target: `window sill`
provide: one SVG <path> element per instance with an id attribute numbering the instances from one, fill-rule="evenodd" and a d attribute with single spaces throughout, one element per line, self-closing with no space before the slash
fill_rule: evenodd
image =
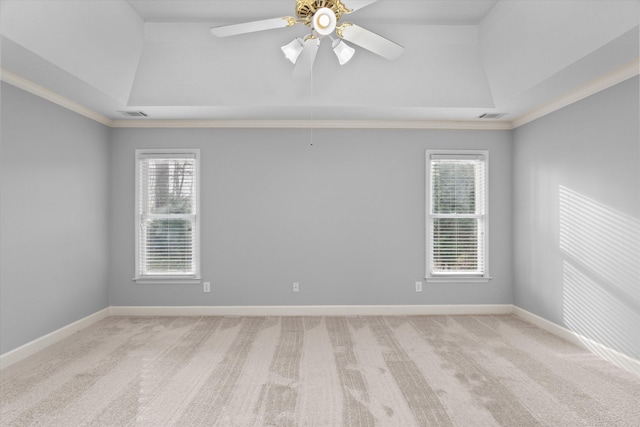
<path id="1" fill-rule="evenodd" d="M 441 277 L 437 276 L 431 276 L 424 279 L 430 283 L 484 283 L 489 282 L 492 278 L 487 276 L 483 277 L 461 276 L 445 276 Z"/>
<path id="2" fill-rule="evenodd" d="M 194 284 L 199 285 L 201 282 L 201 278 L 174 277 L 146 277 L 142 278 L 133 278 L 132 280 L 138 284 L 169 284 L 173 285 L 175 284 L 179 285 L 188 284 Z"/>

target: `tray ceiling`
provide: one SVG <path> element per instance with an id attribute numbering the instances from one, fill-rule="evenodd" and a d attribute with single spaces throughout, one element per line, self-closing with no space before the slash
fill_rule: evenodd
<path id="1" fill-rule="evenodd" d="M 292 15 L 295 1 L 197 0 L 127 0 L 96 1 L 74 0 L 3 0 L 0 4 L 0 33 L 2 37 L 2 70 L 17 75 L 111 119 L 125 119 L 119 111 L 145 111 L 149 119 L 244 120 L 368 120 L 373 121 L 476 120 L 482 113 L 505 113 L 501 120 L 510 121 L 541 105 L 638 59 L 640 1 L 626 0 L 520 0 L 429 0 L 423 1 L 381 0 L 354 13 L 348 19 L 395 41 L 407 48 L 400 58 L 391 62 L 358 48 L 352 61 L 343 66 L 338 65 L 327 43 L 322 44 L 311 77 L 303 82 L 292 79 L 292 65 L 284 57 L 279 47 L 307 31 L 299 26 L 221 39 L 210 36 L 210 26 Z"/>

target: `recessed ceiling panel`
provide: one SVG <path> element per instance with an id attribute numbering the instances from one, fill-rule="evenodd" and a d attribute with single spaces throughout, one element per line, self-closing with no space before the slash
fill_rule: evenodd
<path id="1" fill-rule="evenodd" d="M 345 65 L 340 66 L 331 48 L 330 40 L 322 41 L 311 76 L 303 80 L 293 78 L 293 65 L 285 59 L 279 47 L 299 35 L 293 28 L 267 32 L 257 37 L 253 34 L 221 39 L 214 38 L 204 41 L 198 34 L 207 31 L 207 24 L 195 24 L 147 23 L 147 34 L 153 34 L 154 42 L 148 41 L 141 59 L 129 103 L 136 106 L 257 106 L 274 107 L 305 106 L 366 107 L 370 109 L 394 107 L 437 108 L 492 108 L 493 101 L 477 45 L 477 30 L 475 26 L 376 25 L 375 30 L 383 35 L 391 34 L 406 47 L 406 52 L 398 59 L 391 62 L 357 46 L 353 59 Z M 185 33 L 194 34 L 194 40 L 173 41 L 162 36 L 163 32 L 174 33 L 176 24 Z"/>
<path id="2" fill-rule="evenodd" d="M 231 23 L 248 21 L 295 14 L 295 0 L 215 0 L 211 1 L 195 0 L 128 0 L 132 8 L 147 22 L 210 21 Z M 356 12 L 359 20 L 374 20 L 386 22 L 401 22 L 446 25 L 471 25 L 478 24 L 498 1 L 496 0 L 379 0 L 379 1 Z M 349 0 L 343 0 L 344 4 L 349 7 Z"/>
<path id="3" fill-rule="evenodd" d="M 585 82 L 612 71 L 635 54 L 624 40 L 637 34 L 640 2 L 631 0 L 380 0 L 355 12 L 348 20 L 405 47 L 402 55 L 392 62 L 357 46 L 352 60 L 340 66 L 327 37 L 322 41 L 309 79 L 292 79 L 293 67 L 279 48 L 310 32 L 302 25 L 219 39 L 211 35 L 210 27 L 295 14 L 295 0 L 1 0 L 0 25 L 3 43 L 2 62 L 6 70 L 114 119 L 123 118 L 119 111 L 133 109 L 148 112 L 150 118 L 176 119 L 269 120 L 341 119 L 346 120 L 470 120 L 483 113 L 522 113 L 573 90 Z"/>

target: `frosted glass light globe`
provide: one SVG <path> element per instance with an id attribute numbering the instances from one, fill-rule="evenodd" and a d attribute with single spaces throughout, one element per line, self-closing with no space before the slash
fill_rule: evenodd
<path id="1" fill-rule="evenodd" d="M 325 36 L 331 34 L 335 30 L 337 19 L 335 13 L 330 9 L 325 7 L 317 10 L 313 17 L 312 21 L 314 30 L 321 36 Z"/>

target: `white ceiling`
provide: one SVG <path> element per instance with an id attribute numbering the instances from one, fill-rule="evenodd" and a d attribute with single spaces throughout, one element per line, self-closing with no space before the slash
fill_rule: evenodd
<path id="1" fill-rule="evenodd" d="M 184 0 L 180 1 L 170 0 L 128 0 L 129 4 L 145 22 L 197 22 L 224 21 L 231 23 L 263 19 L 273 17 L 295 15 L 295 0 L 215 0 L 211 1 L 195 0 Z M 373 21 L 446 25 L 474 25 L 479 23 L 499 0 L 383 0 L 358 11 L 352 16 L 360 21 Z M 353 8 L 359 0 L 343 0 L 346 5 Z"/>
<path id="2" fill-rule="evenodd" d="M 406 47 L 401 58 L 390 62 L 358 47 L 352 61 L 340 67 L 326 40 L 321 46 L 311 79 L 296 82 L 292 77 L 293 66 L 283 57 L 280 46 L 307 32 L 306 27 L 300 26 L 218 39 L 210 34 L 209 27 L 294 14 L 295 0 L 128 0 L 1 0 L 0 5 L 0 33 L 2 37 L 2 68 L 112 119 L 124 119 L 119 111 L 142 110 L 152 119 L 271 120 L 472 120 L 485 111 L 506 113 L 504 120 L 511 120 L 638 58 L 640 0 L 381 0 L 350 15 L 348 19 Z M 359 0 L 345 1 L 352 8 Z"/>

